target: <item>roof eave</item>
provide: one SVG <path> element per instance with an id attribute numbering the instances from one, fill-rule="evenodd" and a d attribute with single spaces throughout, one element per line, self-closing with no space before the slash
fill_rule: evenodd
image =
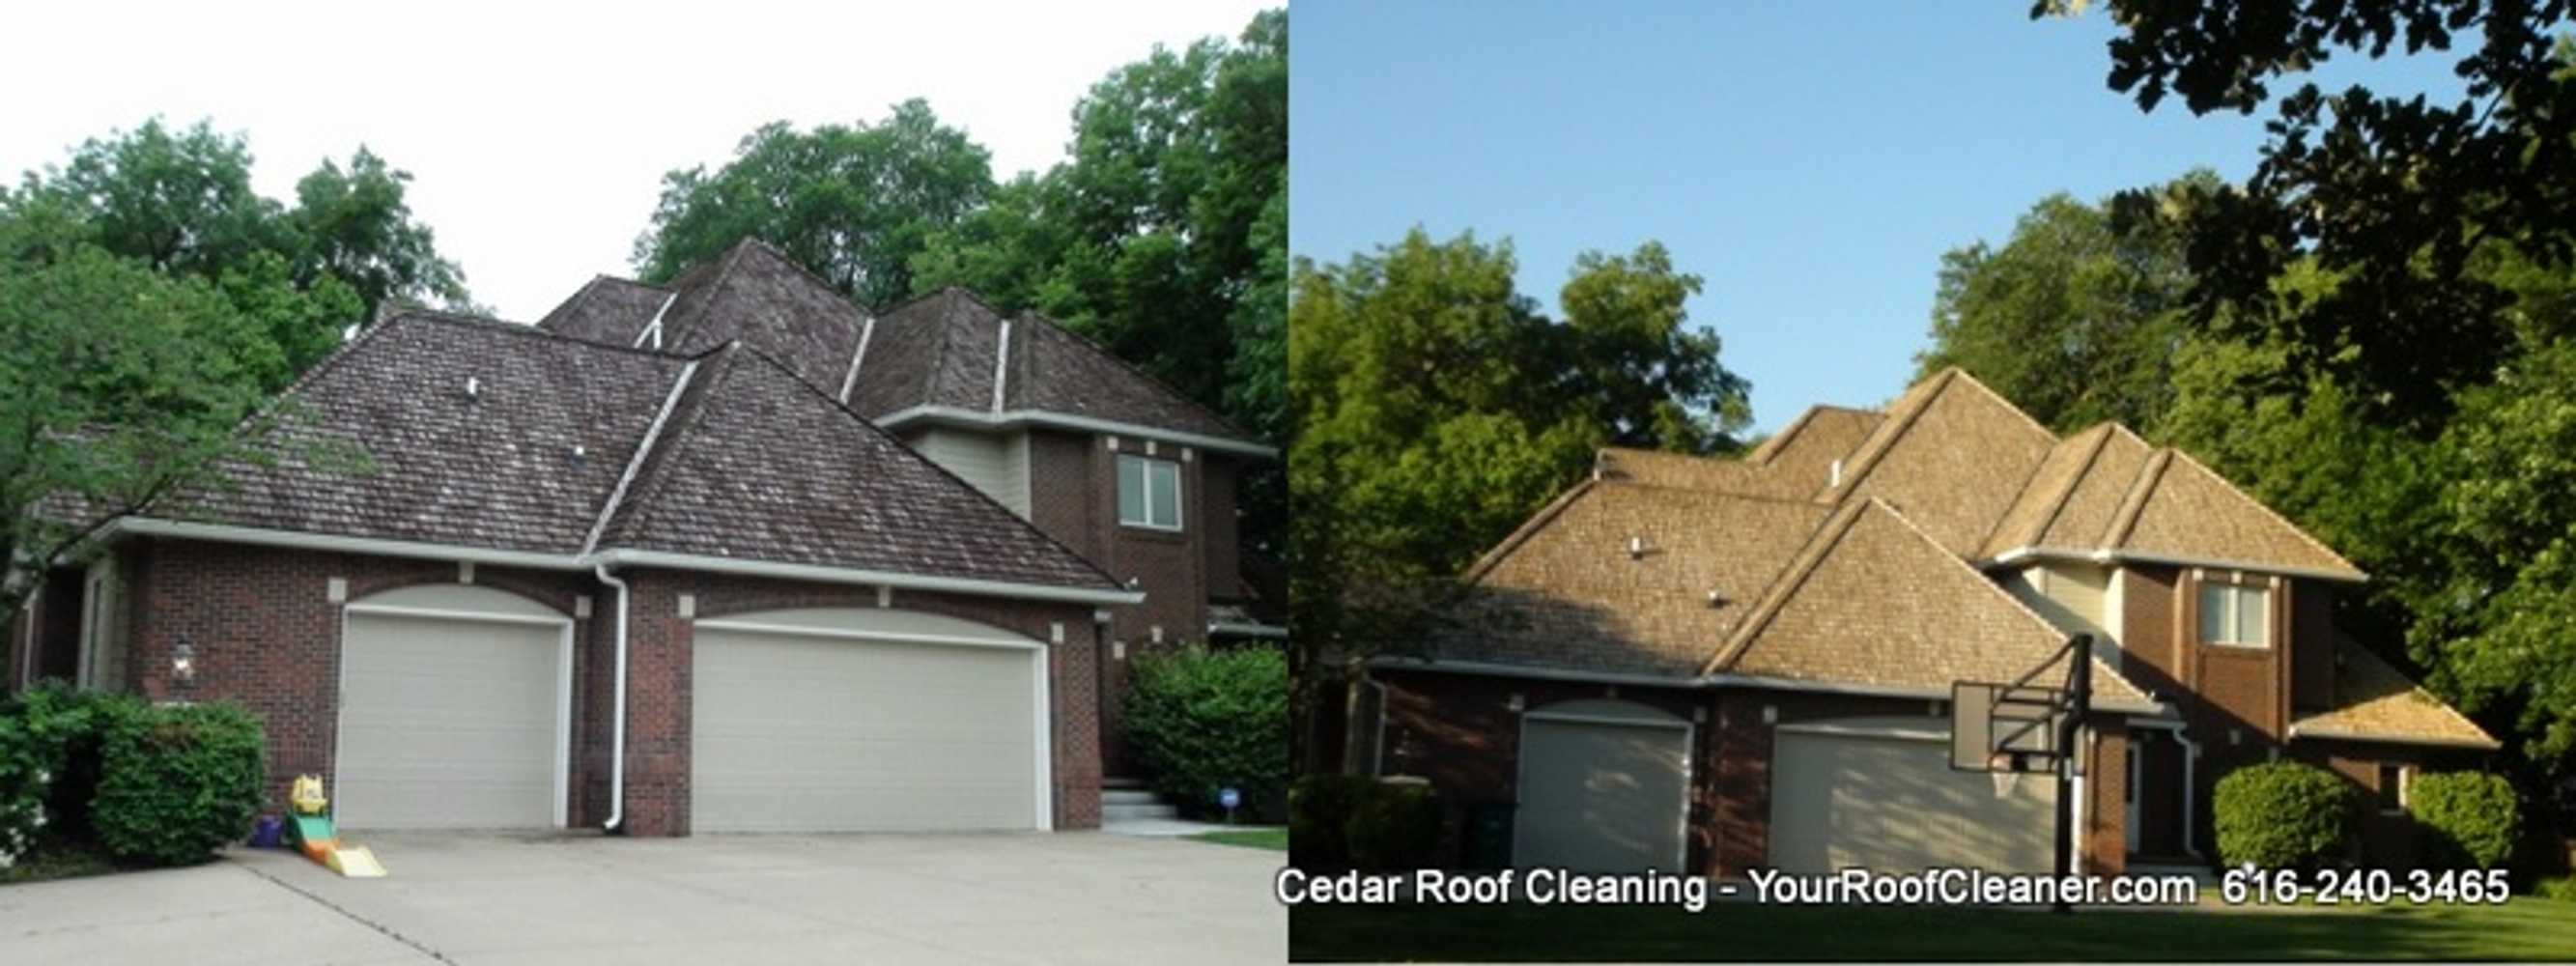
<path id="1" fill-rule="evenodd" d="M 2286 734 L 2292 739 L 2339 740 L 2432 746 L 2494 751 L 2502 749 L 2502 743 L 2492 737 L 2470 738 L 2355 731 L 2342 729 L 2320 728 L 2304 723 L 2293 723 Z"/>
<path id="2" fill-rule="evenodd" d="M 960 426 L 980 429 L 1003 430 L 1030 426 L 1122 435 L 1192 446 L 1205 450 L 1276 460 L 1280 454 L 1276 447 L 1230 438 L 1041 409 L 1012 409 L 996 412 L 936 404 L 922 404 L 899 410 L 873 420 L 881 429 L 896 430 L 915 424 Z"/>
<path id="3" fill-rule="evenodd" d="M 1713 687 L 1741 687 L 1810 693 L 1948 701 L 1952 692 L 1940 687 L 1835 682 L 1773 676 L 1724 673 L 1691 676 L 1592 671 L 1494 662 L 1447 660 L 1412 657 L 1381 656 L 1368 660 L 1369 667 L 1405 670 L 1435 671 L 1563 681 L 1686 688 Z M 2163 702 L 2140 703 L 2115 699 L 2098 699 L 2093 706 L 2096 711 L 2153 716 L 2170 714 L 2171 706 Z"/>
<path id="4" fill-rule="evenodd" d="M 2085 549 L 2037 546 L 2021 546 L 1994 555 L 1977 563 L 1982 570 L 2046 561 L 2065 561 L 2109 565 L 2133 563 L 2248 571 L 2351 583 L 2367 583 L 2370 575 L 2359 571 L 2345 571 L 2226 558 L 2179 555 L 2120 549 Z"/>

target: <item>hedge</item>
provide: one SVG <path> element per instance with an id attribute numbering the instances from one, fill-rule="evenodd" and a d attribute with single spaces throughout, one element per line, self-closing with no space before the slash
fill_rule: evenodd
<path id="1" fill-rule="evenodd" d="M 2295 762 L 2274 762 L 2237 768 L 2216 783 L 2214 806 L 2217 846 L 2222 864 L 2234 866 L 2250 863 L 2262 868 L 2314 868 L 2340 855 L 2350 840 L 2358 798 L 2343 780 L 2319 768 Z"/>
<path id="2" fill-rule="evenodd" d="M 1439 841 L 1441 808 L 1429 785 L 1418 782 L 1388 782 L 1363 776 L 1321 775 L 1300 777 L 1289 793 L 1291 865 L 1310 870 L 1366 869 L 1385 870 L 1417 868 L 1429 864 Z"/>
<path id="3" fill-rule="evenodd" d="M 100 759 L 101 777 L 90 817 L 100 843 L 120 859 L 169 865 L 190 864 L 208 859 L 219 845 L 245 837 L 263 801 L 265 784 L 264 739 L 261 721 L 236 704 L 156 705 L 112 718 L 104 732 Z"/>
<path id="4" fill-rule="evenodd" d="M 101 736 L 113 721 L 140 712 L 145 704 L 131 696 L 77 690 L 49 681 L 0 704 L 0 868 L 10 867 L 51 828 L 57 833 L 84 834 L 89 830 L 91 803 L 99 782 Z"/>
<path id="5" fill-rule="evenodd" d="M 1240 814 L 1255 820 L 1270 819 L 1287 787 L 1289 763 L 1288 675 L 1284 652 L 1267 646 L 1217 650 L 1196 645 L 1139 655 L 1133 662 L 1123 718 L 1124 735 L 1156 789 L 1196 815 L 1216 811 L 1221 790 L 1234 787 L 1241 796 Z"/>
<path id="6" fill-rule="evenodd" d="M 2420 774 L 2410 784 L 2407 809 L 2410 815 L 2433 834 L 2429 858 L 2442 865 L 2493 868 L 2510 857 L 2520 830 L 2519 800 L 2514 788 L 2505 777 L 2481 771 Z"/>

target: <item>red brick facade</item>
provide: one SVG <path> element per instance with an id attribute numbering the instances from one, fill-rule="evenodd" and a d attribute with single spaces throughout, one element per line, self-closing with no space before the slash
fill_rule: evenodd
<path id="1" fill-rule="evenodd" d="M 156 539 L 132 544 L 119 551 L 129 590 L 129 677 L 124 686 L 155 700 L 238 700 L 268 721 L 271 796 L 279 802 L 294 775 L 333 771 L 342 608 L 328 600 L 329 581 L 344 578 L 350 603 L 398 587 L 459 582 L 458 563 Z M 679 596 L 692 595 L 700 618 L 787 607 L 878 605 L 875 588 L 660 570 L 620 573 L 631 587 L 625 830 L 638 836 L 688 834 L 691 622 L 679 616 Z M 1094 661 L 1099 638 L 1088 606 L 895 590 L 888 605 L 977 621 L 1045 642 L 1062 626 L 1062 643 L 1050 646 L 1054 822 L 1059 829 L 1097 828 L 1100 805 Z M 585 573 L 476 566 L 472 583 L 524 596 L 570 617 L 587 596 L 589 617 L 576 619 L 568 814 L 573 825 L 595 825 L 609 817 L 616 592 Z M 171 656 L 182 640 L 195 654 L 193 681 L 173 680 Z"/>

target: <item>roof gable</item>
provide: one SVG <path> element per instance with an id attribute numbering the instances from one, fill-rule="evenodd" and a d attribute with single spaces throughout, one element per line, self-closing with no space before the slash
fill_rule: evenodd
<path id="1" fill-rule="evenodd" d="M 2051 658 L 2067 641 L 2063 633 L 1879 499 L 1851 500 L 1823 525 L 1708 664 L 1709 673 L 1945 691 L 1958 680 L 2012 681 Z M 2096 698 L 2146 704 L 2146 694 L 2096 661 Z"/>
<path id="2" fill-rule="evenodd" d="M 2195 561 L 2236 562 L 2253 567 L 2277 567 L 2360 580 L 2362 573 L 2348 561 L 2194 459 L 2178 450 L 2164 449 L 2147 463 L 2104 541 L 2113 550 Z"/>
<path id="3" fill-rule="evenodd" d="M 2153 449 L 2120 424 L 2105 422 L 2066 437 L 2053 448 L 1987 539 L 1979 556 L 1989 558 L 2017 549 L 2041 546 L 2090 548 L 2100 546 L 2124 499 Z"/>
<path id="4" fill-rule="evenodd" d="M 1910 388 L 1846 463 L 1843 486 L 1826 488 L 1820 496 L 1846 500 L 1859 496 L 1877 497 L 1895 505 L 1943 546 L 1962 556 L 1975 554 L 2058 442 L 2055 436 L 1994 392 L 1954 367 Z"/>
<path id="5" fill-rule="evenodd" d="M 575 339 L 619 347 L 635 347 L 639 336 L 676 296 L 675 290 L 600 274 L 535 323 L 541 330 Z"/>
<path id="6" fill-rule="evenodd" d="M 774 248 L 748 238 L 727 251 L 711 273 L 691 272 L 663 319 L 663 348 L 683 354 L 698 354 L 738 340 L 780 361 L 807 384 L 838 388 L 847 372 L 866 316 L 848 299 Z"/>
<path id="7" fill-rule="evenodd" d="M 155 511 L 235 525 L 336 535 L 545 552 L 577 552 L 686 361 L 646 352 L 602 347 L 519 325 L 414 311 L 375 324 L 300 380 L 289 392 L 302 416 L 278 430 L 275 465 L 235 464 L 224 471 L 236 486 L 181 492 Z M 364 450 L 375 466 L 362 474 L 313 465 L 295 453 L 314 442 Z"/>
<path id="8" fill-rule="evenodd" d="M 1506 663 L 1534 663 L 1681 676 L 1692 674 L 1829 510 L 1809 501 L 1766 500 L 1724 493 L 1602 481 L 1578 487 L 1537 516 L 1478 565 L 1455 633 L 1437 635 L 1436 648 L 1446 657 Z"/>
<path id="9" fill-rule="evenodd" d="M 604 534 L 603 547 L 1067 587 L 1112 589 L 1117 583 L 1081 557 L 847 409 L 777 361 L 738 343 L 705 356 L 656 447 Z"/>

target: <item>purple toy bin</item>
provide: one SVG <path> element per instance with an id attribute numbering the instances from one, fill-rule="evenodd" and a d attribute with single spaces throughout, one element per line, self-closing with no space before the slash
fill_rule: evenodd
<path id="1" fill-rule="evenodd" d="M 256 848 L 276 848 L 281 847 L 282 818 L 272 814 L 265 814 L 257 817 L 248 844 Z"/>

